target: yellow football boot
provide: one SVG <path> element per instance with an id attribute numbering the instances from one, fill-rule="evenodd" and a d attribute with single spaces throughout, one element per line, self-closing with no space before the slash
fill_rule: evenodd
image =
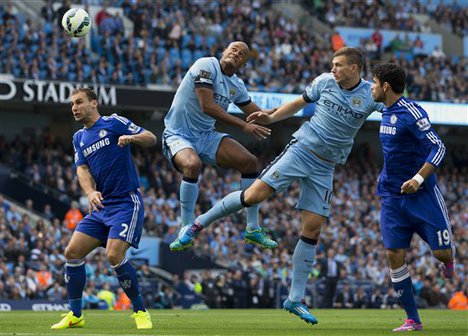
<path id="1" fill-rule="evenodd" d="M 75 328 L 79 328 L 84 327 L 85 323 L 83 315 L 82 314 L 79 318 L 74 316 L 72 311 L 69 312 L 61 315 L 63 317 L 62 320 L 55 324 L 51 326 L 51 329 L 60 329 Z"/>
<path id="2" fill-rule="evenodd" d="M 140 311 L 133 313 L 131 316 L 135 321 L 138 330 L 139 329 L 152 329 L 152 323 L 150 313 L 147 311 L 141 311 L 140 309 Z"/>

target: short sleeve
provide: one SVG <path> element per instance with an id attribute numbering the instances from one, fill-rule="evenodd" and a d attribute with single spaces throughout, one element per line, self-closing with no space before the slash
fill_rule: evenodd
<path id="1" fill-rule="evenodd" d="M 113 114 L 107 119 L 112 121 L 112 128 L 117 134 L 122 135 L 133 135 L 138 134 L 144 131 L 144 128 L 141 127 L 135 124 L 130 120 L 124 117 L 120 116 L 116 114 Z"/>
<path id="2" fill-rule="evenodd" d="M 238 84 L 237 87 L 238 91 L 235 98 L 234 103 L 238 106 L 243 106 L 248 105 L 251 101 L 251 99 L 248 93 L 244 83 L 239 77 L 237 80 Z"/>
<path id="3" fill-rule="evenodd" d="M 440 166 L 445 156 L 446 149 L 444 144 L 438 134 L 432 127 L 427 114 L 420 106 L 414 103 L 411 103 L 406 105 L 411 114 L 407 122 L 407 126 L 413 136 L 419 140 L 420 144 L 428 150 L 428 155 L 425 161 L 432 164 L 437 167 Z"/>
<path id="4" fill-rule="evenodd" d="M 81 165 L 86 165 L 87 163 L 87 161 L 82 152 L 80 149 L 79 143 L 80 141 L 81 135 L 80 133 L 76 133 L 73 137 L 72 144 L 73 144 L 74 152 L 74 161 L 75 167 L 77 167 Z"/>
<path id="5" fill-rule="evenodd" d="M 320 97 L 321 92 L 326 85 L 327 82 L 329 78 L 329 74 L 322 74 L 314 79 L 313 82 L 308 85 L 302 95 L 304 99 L 307 103 L 311 103 L 317 101 Z"/>
<path id="6" fill-rule="evenodd" d="M 189 70 L 189 72 L 194 81 L 195 87 L 203 87 L 212 88 L 216 70 L 212 61 L 211 58 L 201 58 L 196 61 Z"/>

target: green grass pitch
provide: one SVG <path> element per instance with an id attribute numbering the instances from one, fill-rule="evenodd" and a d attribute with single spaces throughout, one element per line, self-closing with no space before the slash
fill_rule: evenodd
<path id="1" fill-rule="evenodd" d="M 318 325 L 310 325 L 282 310 L 226 310 L 219 310 L 196 311 L 186 310 L 152 310 L 153 330 L 137 330 L 132 319 L 129 311 L 85 311 L 86 326 L 80 329 L 50 330 L 50 325 L 60 320 L 60 312 L 40 312 L 24 311 L 0 312 L 0 335 L 28 336 L 33 335 L 128 335 L 176 335 L 180 336 L 205 335 L 250 335 L 254 336 L 267 335 L 277 335 L 286 336 L 299 335 L 330 336 L 335 335 L 350 336 L 357 335 L 361 336 L 370 335 L 396 335 L 390 331 L 403 322 L 404 312 L 400 310 L 312 310 L 319 321 Z M 428 310 L 421 310 L 420 314 L 424 324 L 424 330 L 416 335 L 453 336 L 468 336 L 468 311 Z"/>

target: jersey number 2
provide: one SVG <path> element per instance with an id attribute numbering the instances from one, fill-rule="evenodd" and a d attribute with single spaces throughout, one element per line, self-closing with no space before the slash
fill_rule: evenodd
<path id="1" fill-rule="evenodd" d="M 450 237 L 449 233 L 447 229 L 446 229 L 442 231 L 437 231 L 438 240 L 439 246 L 445 245 L 449 245 L 450 241 Z"/>
<path id="2" fill-rule="evenodd" d="M 128 228 L 128 224 L 123 223 L 121 224 L 123 228 L 121 232 L 120 231 L 119 236 L 123 237 L 125 238 L 127 234 Z"/>

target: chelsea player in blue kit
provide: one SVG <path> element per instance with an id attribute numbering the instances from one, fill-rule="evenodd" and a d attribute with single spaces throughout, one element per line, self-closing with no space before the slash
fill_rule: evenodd
<path id="1" fill-rule="evenodd" d="M 432 127 L 427 114 L 417 103 L 403 96 L 406 79 L 405 70 L 396 64 L 383 64 L 375 67 L 373 73 L 375 82 L 372 93 L 375 100 L 384 103 L 386 107 L 383 111 L 380 129 L 380 139 L 382 144 L 384 160 L 383 168 L 378 180 L 377 193 L 381 198 L 381 232 L 389 264 L 392 284 L 407 315 L 407 319 L 404 324 L 392 331 L 409 331 L 422 330 L 422 324 L 420 320 L 412 290 L 412 284 L 408 268 L 405 261 L 405 249 L 409 248 L 413 234 L 417 233 L 430 247 L 435 257 L 442 262 L 442 275 L 446 278 L 451 278 L 454 273 L 454 255 L 455 251 L 448 212 L 434 173 L 435 169 L 440 166 L 445 154 L 445 148 L 443 142 Z"/>
<path id="2" fill-rule="evenodd" d="M 235 169 L 241 173 L 241 188 L 244 189 L 253 183 L 258 175 L 258 163 L 256 157 L 239 143 L 226 134 L 215 131 L 215 124 L 217 120 L 232 126 L 238 127 L 248 134 L 254 135 L 259 139 L 263 139 L 270 134 L 270 130 L 266 127 L 246 122 L 226 112 L 230 103 L 234 103 L 247 115 L 260 109 L 250 98 L 243 82 L 235 73 L 245 65 L 250 55 L 250 51 L 245 42 L 237 41 L 232 43 L 224 50 L 220 61 L 214 57 L 200 58 L 193 64 L 184 77 L 176 93 L 171 107 L 164 121 L 165 125 L 163 136 L 163 154 L 183 176 L 180 188 L 181 222 L 183 227 L 193 221 L 196 202 L 199 193 L 198 180 L 203 163 Z M 247 224 L 245 240 L 259 245 L 266 248 L 273 248 L 277 246 L 276 242 L 267 237 L 258 222 L 258 206 L 253 206 L 246 211 Z M 177 237 L 170 245 L 170 249 L 174 251 L 183 249 Z"/>
<path id="3" fill-rule="evenodd" d="M 63 319 L 50 328 L 61 329 L 83 327 L 85 323 L 81 310 L 82 306 L 82 293 L 86 283 L 85 257 L 98 246 L 105 246 L 107 259 L 116 273 L 120 284 L 126 294 L 131 300 L 134 312 L 133 316 L 138 329 L 152 329 L 151 317 L 144 307 L 139 289 L 136 272 L 125 257 L 127 249 L 131 246 L 138 248 L 143 224 L 144 210 L 137 173 L 131 157 L 129 143 L 145 147 L 156 145 L 156 137 L 150 132 L 136 125 L 126 118 L 114 114 L 108 117 L 100 115 L 98 111 L 98 98 L 94 91 L 88 88 L 81 88 L 72 92 L 71 99 L 72 112 L 75 120 L 83 123 L 84 127 L 73 135 L 73 144 L 75 151 L 75 164 L 80 185 L 89 200 L 89 213 L 77 226 L 65 251 L 66 265 L 65 279 L 71 311 L 63 315 Z"/>
<path id="4" fill-rule="evenodd" d="M 302 96 L 282 106 L 272 114 L 261 112 L 252 113 L 247 119 L 262 124 L 268 124 L 288 118 L 312 102 L 316 103 L 314 115 L 295 132 L 292 140 L 278 157 L 262 172 L 260 177 L 247 190 L 234 192 L 226 196 L 205 214 L 201 215 L 181 232 L 180 243 L 189 247 L 196 235 L 205 227 L 214 221 L 237 211 L 242 208 L 258 204 L 272 195 L 285 189 L 295 180 L 300 182 L 301 192 L 296 206 L 301 212 L 302 229 L 300 238 L 294 250 L 293 259 L 292 283 L 288 298 L 283 304 L 284 309 L 296 315 L 308 323 L 316 324 L 317 320 L 310 312 L 307 306 L 301 302 L 304 296 L 308 278 L 315 258 L 317 241 L 322 227 L 330 213 L 330 204 L 332 196 L 334 168 L 336 164 L 344 164 L 351 150 L 355 135 L 370 114 L 383 109 L 383 104 L 376 104 L 371 97 L 371 83 L 360 78 L 360 74 L 364 64 L 364 57 L 359 49 L 346 47 L 337 51 L 333 56 L 331 73 L 325 73 L 317 77 L 306 89 Z"/>

